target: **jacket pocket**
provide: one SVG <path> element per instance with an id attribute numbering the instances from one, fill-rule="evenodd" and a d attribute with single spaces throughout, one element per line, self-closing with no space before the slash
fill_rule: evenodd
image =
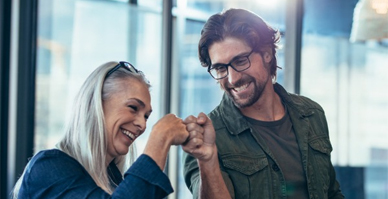
<path id="1" fill-rule="evenodd" d="M 315 188 L 317 193 L 320 197 L 318 198 L 327 198 L 327 195 L 330 184 L 331 173 L 332 171 L 332 166 L 330 158 L 330 154 L 332 151 L 332 147 L 330 143 L 329 138 L 325 136 L 316 138 L 310 141 L 309 144 L 311 151 L 309 159 L 310 159 L 309 164 L 309 178 L 314 182 L 310 184 L 315 184 Z"/>
<path id="2" fill-rule="evenodd" d="M 235 154 L 224 154 L 220 155 L 222 168 L 228 175 L 232 183 L 234 188 L 235 198 L 253 199 L 260 198 L 270 198 L 269 192 L 270 190 L 270 176 L 268 170 L 268 161 L 265 155 L 241 153 Z"/>
<path id="3" fill-rule="evenodd" d="M 251 175 L 263 169 L 268 165 L 268 161 L 266 157 L 264 156 L 253 155 L 239 154 L 232 154 L 230 155 L 223 155 L 221 158 L 223 162 L 223 166 L 228 169 L 231 169 L 239 172 L 245 175 Z"/>
<path id="4" fill-rule="evenodd" d="M 329 156 L 333 149 L 330 143 L 329 138 L 325 137 L 319 137 L 321 138 L 317 138 L 309 142 L 310 147 L 316 151 L 320 152 Z"/>

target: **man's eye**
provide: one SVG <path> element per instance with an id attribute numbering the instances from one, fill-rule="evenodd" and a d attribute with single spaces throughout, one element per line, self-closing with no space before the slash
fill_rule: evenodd
<path id="1" fill-rule="evenodd" d="M 248 59 L 245 57 L 240 57 L 242 58 L 238 58 L 233 61 L 233 65 L 238 66 L 244 65 L 248 63 Z"/>
<path id="2" fill-rule="evenodd" d="M 216 70 L 217 72 L 221 72 L 226 71 L 226 67 L 222 66 L 216 66 L 212 68 L 214 69 L 212 70 Z"/>

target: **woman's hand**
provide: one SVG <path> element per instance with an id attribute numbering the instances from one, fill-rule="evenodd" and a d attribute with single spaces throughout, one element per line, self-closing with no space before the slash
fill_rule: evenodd
<path id="1" fill-rule="evenodd" d="M 177 117 L 173 114 L 168 114 L 163 117 L 154 125 L 152 129 L 144 151 L 144 153 L 153 159 L 157 163 L 159 167 L 163 170 L 166 162 L 166 158 L 171 145 L 179 145 L 183 143 L 188 139 L 189 133 L 186 129 L 186 126 L 181 119 Z"/>
<path id="2" fill-rule="evenodd" d="M 181 119 L 177 117 L 173 114 L 167 114 L 158 121 L 154 126 L 151 133 L 153 137 L 160 137 L 161 141 L 163 141 L 163 140 L 171 145 L 179 145 L 183 143 L 188 139 L 189 133 L 186 129 L 186 126 Z"/>

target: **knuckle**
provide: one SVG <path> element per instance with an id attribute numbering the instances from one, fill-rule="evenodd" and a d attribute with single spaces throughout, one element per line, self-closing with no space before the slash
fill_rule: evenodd
<path id="1" fill-rule="evenodd" d="M 193 138 L 192 141 L 195 145 L 197 144 L 198 140 L 198 138 Z"/>

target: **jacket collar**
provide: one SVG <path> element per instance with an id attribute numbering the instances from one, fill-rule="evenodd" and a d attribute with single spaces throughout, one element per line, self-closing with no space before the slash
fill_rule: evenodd
<path id="1" fill-rule="evenodd" d="M 303 99 L 301 98 L 305 98 L 294 94 L 292 94 L 288 93 L 280 84 L 276 83 L 275 85 L 274 83 L 274 88 L 275 92 L 279 95 L 283 103 L 291 109 L 290 111 L 295 112 L 299 117 L 300 118 L 308 117 L 315 113 L 313 111 L 311 106 L 307 105 Z"/>
<path id="2" fill-rule="evenodd" d="M 241 113 L 239 109 L 235 106 L 233 102 L 225 92 L 222 99 L 220 106 L 220 112 L 223 121 L 226 127 L 230 133 L 236 135 L 250 128 L 250 124 Z M 286 107 L 289 107 L 288 111 L 293 113 L 297 115 L 301 118 L 307 117 L 313 114 L 314 112 L 306 107 L 302 103 L 295 100 L 295 95 L 288 93 L 280 84 L 277 83 L 273 85 L 275 91 L 280 97 L 284 104 L 285 103 Z"/>

